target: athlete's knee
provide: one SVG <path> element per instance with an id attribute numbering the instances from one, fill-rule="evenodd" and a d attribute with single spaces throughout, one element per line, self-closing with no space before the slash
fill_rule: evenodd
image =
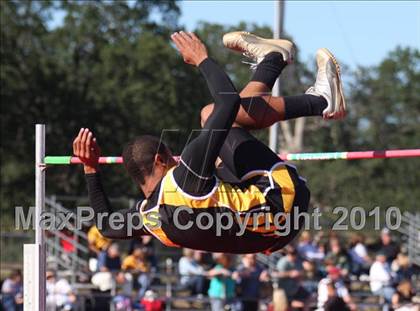
<path id="1" fill-rule="evenodd" d="M 211 114 L 213 110 L 215 104 L 211 103 L 202 108 L 200 115 L 201 119 L 201 127 L 205 127 L 204 126 L 207 120 Z"/>

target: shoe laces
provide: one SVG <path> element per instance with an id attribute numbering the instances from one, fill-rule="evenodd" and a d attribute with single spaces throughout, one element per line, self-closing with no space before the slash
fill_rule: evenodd
<path id="1" fill-rule="evenodd" d="M 242 60 L 242 63 L 249 65 L 251 70 L 255 71 L 257 69 L 258 63 L 259 62 L 254 61 L 256 62 L 251 62 L 244 60 Z M 244 56 L 249 58 L 253 58 L 248 55 L 246 54 L 248 53 L 243 53 Z"/>

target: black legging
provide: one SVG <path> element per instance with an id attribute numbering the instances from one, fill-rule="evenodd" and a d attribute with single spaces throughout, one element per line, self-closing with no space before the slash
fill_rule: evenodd
<path id="1" fill-rule="evenodd" d="M 187 145 L 181 155 L 180 164 L 174 169 L 174 178 L 183 191 L 193 195 L 200 195 L 204 193 L 208 193 L 213 187 L 215 183 L 215 163 L 218 156 L 238 112 L 240 105 L 240 98 L 231 80 L 227 75 L 214 60 L 207 58 L 198 66 L 206 81 L 215 103 L 213 113 L 208 119 L 203 129 L 198 136 Z M 133 237 L 127 235 L 127 230 L 124 225 L 119 229 L 109 227 L 109 217 L 114 211 L 105 193 L 100 179 L 99 174 L 87 174 L 86 177 L 88 188 L 90 203 L 96 216 L 100 213 L 109 215 L 104 217 L 100 231 L 104 236 L 115 239 L 126 239 Z M 123 217 L 126 224 L 129 217 L 138 216 L 133 219 L 133 225 L 137 226 L 140 222 L 138 207 L 118 211 Z M 133 230 L 133 235 L 140 236 L 148 233 L 143 228 Z M 98 222 L 98 217 L 95 217 Z"/>
<path id="2" fill-rule="evenodd" d="M 223 166 L 218 169 L 218 175 L 225 181 L 237 183 L 248 172 L 254 170 L 267 170 L 280 160 L 275 153 L 245 130 L 240 128 L 231 128 L 240 107 L 241 99 L 231 81 L 224 71 L 212 59 L 208 58 L 200 64 L 199 68 L 205 79 L 215 102 L 213 111 L 199 135 L 186 146 L 181 155 L 179 164 L 175 169 L 173 173 L 175 180 L 184 192 L 194 196 L 201 196 L 210 192 L 214 187 L 216 180 L 216 169 L 215 164 L 217 157 L 222 158 Z M 87 174 L 86 178 L 88 186 L 90 202 L 95 214 L 104 213 L 112 214 L 113 210 L 105 193 L 98 174 Z M 119 229 L 109 227 L 109 216 L 103 218 L 101 232 L 104 236 L 115 239 L 125 239 L 150 233 L 142 229 L 134 229 L 132 235 L 127 235 L 127 230 L 124 225 Z M 138 207 L 118 211 L 126 222 L 130 216 L 133 221 L 133 226 L 139 226 L 140 220 Z M 299 205 L 306 205 L 310 193 L 299 197 Z"/>

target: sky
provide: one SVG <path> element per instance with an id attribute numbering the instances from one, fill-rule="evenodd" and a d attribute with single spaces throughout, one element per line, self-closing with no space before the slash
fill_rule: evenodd
<path id="1" fill-rule="evenodd" d="M 360 66 L 372 66 L 377 64 L 392 50 L 398 45 L 415 47 L 420 49 L 420 1 L 294 1 L 288 0 L 285 4 L 284 30 L 291 36 L 298 47 L 303 61 L 307 61 L 313 58 L 317 49 L 321 47 L 327 47 L 337 56 L 340 61 L 353 68 Z M 180 2 L 182 13 L 180 21 L 189 30 L 193 30 L 199 21 L 204 21 L 229 25 L 236 25 L 240 20 L 273 27 L 275 16 L 275 1 L 197 1 L 187 0 Z"/>

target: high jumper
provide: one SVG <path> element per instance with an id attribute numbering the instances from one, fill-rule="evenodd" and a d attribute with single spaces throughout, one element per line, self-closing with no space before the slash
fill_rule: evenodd
<path id="1" fill-rule="evenodd" d="M 263 143 L 249 133 L 250 129 L 264 129 L 277 122 L 301 117 L 320 116 L 326 119 L 340 119 L 345 116 L 346 108 L 341 82 L 339 65 L 333 55 L 325 48 L 318 50 L 316 55 L 318 69 L 316 81 L 303 95 L 279 97 L 272 97 L 270 93 L 276 80 L 282 71 L 293 59 L 294 47 L 290 41 L 266 39 L 244 32 L 227 33 L 222 40 L 226 47 L 243 53 L 257 62 L 256 69 L 250 81 L 239 94 L 229 77 L 213 59 L 209 58 L 206 47 L 195 34 L 181 31 L 173 34 L 171 38 L 186 63 L 198 67 L 206 81 L 215 103 L 203 107 L 201 114 L 202 131 L 184 148 L 178 163 L 174 160 L 171 151 L 159 138 L 147 135 L 138 137 L 127 144 L 123 152 L 124 164 L 129 174 L 146 198 L 134 208 L 118 210 L 127 223 L 132 215 L 138 215 L 135 225 L 144 224 L 128 235 L 126 226 L 111 227 L 108 221 L 109 215 L 114 212 L 103 188 L 98 168 L 100 150 L 92 131 L 82 128 L 73 143 L 73 153 L 83 161 L 91 206 L 97 219 L 102 212 L 102 222 L 99 228 L 103 235 L 115 239 L 126 239 L 137 238 L 143 235 L 153 235 L 167 246 L 184 247 L 213 252 L 238 253 L 274 252 L 289 243 L 298 233 L 301 226 L 292 228 L 288 234 L 282 234 L 274 221 L 276 216 L 308 211 L 310 195 L 305 180 L 299 176 L 295 168 L 285 163 Z M 235 216 L 231 228 L 218 232 L 214 225 L 205 230 L 194 224 L 188 230 L 175 224 L 174 214 L 182 208 L 188 208 L 188 212 L 179 213 L 178 219 L 181 224 L 194 223 L 204 212 L 218 220 L 222 214 Z M 238 220 L 257 214 L 257 223 L 247 223 L 246 230 L 239 236 L 240 226 Z M 159 226 L 153 224 L 152 212 L 159 218 Z"/>

